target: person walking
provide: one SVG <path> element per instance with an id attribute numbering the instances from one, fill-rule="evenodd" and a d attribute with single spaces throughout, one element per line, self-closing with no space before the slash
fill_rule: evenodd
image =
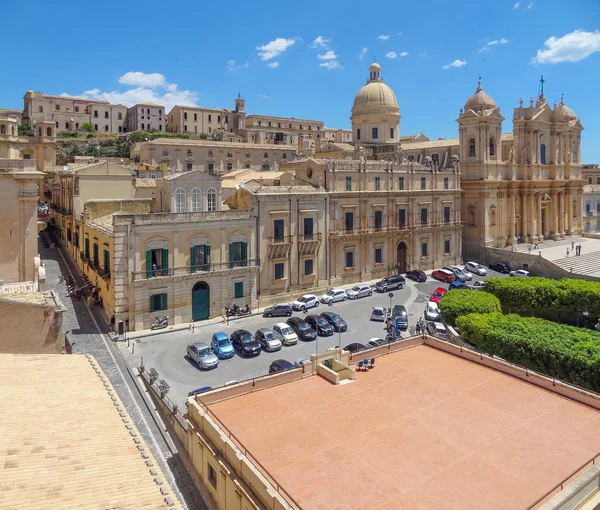
<path id="1" fill-rule="evenodd" d="M 575 248 L 575 244 L 573 240 L 571 243 L 571 249 L 574 250 Z"/>
<path id="2" fill-rule="evenodd" d="M 566 252 L 566 256 L 568 259 L 570 251 L 568 247 L 567 247 Z"/>

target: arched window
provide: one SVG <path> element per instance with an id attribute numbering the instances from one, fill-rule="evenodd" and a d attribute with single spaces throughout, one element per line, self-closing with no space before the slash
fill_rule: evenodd
<path id="1" fill-rule="evenodd" d="M 227 165 L 227 169 L 228 171 L 232 171 L 233 169 L 233 165 L 232 163 L 228 163 Z"/>
<path id="2" fill-rule="evenodd" d="M 264 154 L 264 159 L 268 159 L 268 154 L 266 151 Z"/>
<path id="3" fill-rule="evenodd" d="M 188 149 L 187 152 L 187 156 L 190 157 L 192 156 L 192 152 L 191 149 Z"/>
<path id="4" fill-rule="evenodd" d="M 208 155 L 209 158 L 212 158 L 213 156 L 213 151 L 211 150 L 209 150 Z"/>
<path id="5" fill-rule="evenodd" d="M 6 133 L 6 127 L 3 123 L 1 126 L 0 124 L 0 133 L 1 135 L 5 135 Z"/>
<path id="6" fill-rule="evenodd" d="M 50 137 L 52 136 L 52 128 L 50 127 L 48 127 L 46 131 L 46 135 Z M 41 136 L 41 133 L 40 134 Z"/>
<path id="7" fill-rule="evenodd" d="M 232 152 L 228 152 L 227 155 L 228 158 L 232 158 Z"/>
<path id="8" fill-rule="evenodd" d="M 262 164 L 261 171 L 270 171 L 270 165 L 268 164 L 264 164 L 263 166 Z"/>
<path id="9" fill-rule="evenodd" d="M 473 138 L 469 138 L 468 143 L 468 155 L 471 156 L 475 156 L 476 152 L 475 145 L 475 139 Z"/>
<path id="10" fill-rule="evenodd" d="M 191 212 L 198 212 L 202 211 L 202 194 L 201 189 L 197 188 L 193 188 L 191 192 Z"/>
<path id="11" fill-rule="evenodd" d="M 489 155 L 491 156 L 495 156 L 495 139 L 492 135 L 489 140 Z"/>
<path id="12" fill-rule="evenodd" d="M 213 188 L 209 188 L 207 192 L 207 210 L 210 211 L 216 211 L 217 209 L 217 193 L 215 189 Z"/>
<path id="13" fill-rule="evenodd" d="M 186 194 L 184 189 L 182 188 L 178 188 L 175 192 L 175 213 L 181 213 L 185 212 L 186 207 L 185 206 Z"/>
<path id="14" fill-rule="evenodd" d="M 287 157 L 286 153 L 283 153 L 282 158 L 283 159 L 287 159 Z"/>

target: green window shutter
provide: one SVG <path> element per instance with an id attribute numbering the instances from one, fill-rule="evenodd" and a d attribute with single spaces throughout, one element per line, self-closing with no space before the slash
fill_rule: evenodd
<path id="1" fill-rule="evenodd" d="M 204 248 L 204 259 L 206 266 L 206 270 L 209 270 L 211 261 L 210 256 L 210 247 L 209 245 L 205 245 Z"/>
<path id="2" fill-rule="evenodd" d="M 169 275 L 167 271 L 169 266 L 168 265 L 168 249 L 163 249 L 162 252 L 162 266 L 163 274 L 164 276 Z"/>
<path id="3" fill-rule="evenodd" d="M 85 238 L 84 243 L 85 247 L 85 251 L 84 251 L 86 259 L 89 259 L 89 238 Z"/>
<path id="4" fill-rule="evenodd" d="M 196 262 L 196 247 L 194 246 L 192 246 L 190 250 L 190 259 L 191 273 L 195 273 L 196 271 L 195 260 Z"/>
<path id="5" fill-rule="evenodd" d="M 234 243 L 230 243 L 229 246 L 229 254 L 230 268 L 233 268 L 234 266 Z"/>
<path id="6" fill-rule="evenodd" d="M 235 282 L 234 287 L 234 294 L 235 298 L 241 298 L 244 296 L 243 291 L 243 282 Z"/>
<path id="7" fill-rule="evenodd" d="M 152 250 L 147 250 L 146 255 L 147 278 L 151 278 L 153 276 L 152 267 Z"/>
<path id="8" fill-rule="evenodd" d="M 155 311 L 154 304 L 154 297 L 152 294 L 150 297 L 150 312 L 154 312 Z"/>
<path id="9" fill-rule="evenodd" d="M 168 306 L 168 304 L 167 297 L 168 297 L 167 293 L 163 293 L 162 295 L 161 293 L 161 310 L 167 310 Z"/>
<path id="10" fill-rule="evenodd" d="M 248 265 L 247 257 L 248 253 L 248 247 L 247 242 L 242 242 L 241 245 L 241 252 L 243 264 L 242 262 L 243 267 Z"/>

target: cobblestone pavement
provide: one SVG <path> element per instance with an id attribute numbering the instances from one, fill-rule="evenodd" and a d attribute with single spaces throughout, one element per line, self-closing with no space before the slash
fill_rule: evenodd
<path id="1" fill-rule="evenodd" d="M 78 270 L 64 252 L 47 248 L 40 242 L 39 252 L 46 269 L 47 287 L 57 292 L 66 309 L 63 320 L 63 329 L 72 345 L 74 354 L 89 354 L 93 355 L 114 387 L 132 419 L 151 450 L 183 507 L 190 510 L 203 510 L 209 508 L 194 483 L 177 452 L 173 453 L 162 435 L 141 394 L 132 378 L 122 355 L 108 336 L 98 310 L 89 310 L 83 300 L 72 299 L 68 297 L 64 278 L 71 274 L 81 283 Z M 115 466 L 115 475 L 118 476 L 118 466 Z"/>

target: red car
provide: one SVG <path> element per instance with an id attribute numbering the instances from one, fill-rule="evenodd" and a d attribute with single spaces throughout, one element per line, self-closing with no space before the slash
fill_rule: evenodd
<path id="1" fill-rule="evenodd" d="M 457 279 L 456 275 L 447 270 L 443 269 L 439 269 L 441 270 L 434 270 L 431 275 L 433 278 L 446 283 L 450 283 L 456 281 Z"/>
<path id="2" fill-rule="evenodd" d="M 439 304 L 442 299 L 447 291 L 445 288 L 439 288 L 436 289 L 432 295 L 430 296 L 429 301 Z"/>

